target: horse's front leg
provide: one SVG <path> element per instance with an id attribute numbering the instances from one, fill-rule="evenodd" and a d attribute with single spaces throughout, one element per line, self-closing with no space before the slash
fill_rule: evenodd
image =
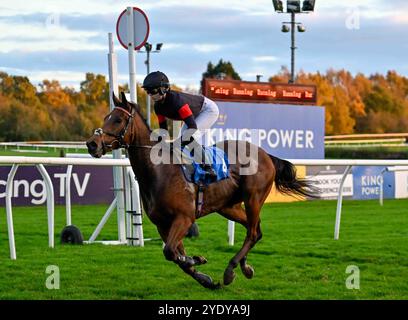
<path id="1" fill-rule="evenodd" d="M 192 256 L 194 257 L 187 256 L 187 254 L 184 248 L 183 242 L 181 241 L 178 247 L 179 257 L 185 257 L 179 259 L 183 262 L 179 264 L 182 265 L 180 264 L 184 265 L 186 267 L 191 267 L 195 265 L 200 265 L 205 264 L 207 263 L 207 259 L 205 257 L 201 256 Z"/>
<path id="2" fill-rule="evenodd" d="M 183 271 L 191 276 L 198 282 L 203 286 L 210 289 L 217 289 L 221 288 L 221 283 L 214 283 L 211 277 L 206 274 L 199 272 L 192 266 L 204 264 L 208 261 L 204 257 L 200 256 L 188 257 L 184 249 L 183 243 L 181 242 L 178 249 L 180 256 L 184 256 L 188 258 L 189 263 L 181 262 L 176 262 Z"/>
<path id="3" fill-rule="evenodd" d="M 190 267 L 196 265 L 201 265 L 207 263 L 207 259 L 205 257 L 201 256 L 195 256 L 191 257 L 187 256 L 182 240 L 181 240 L 177 248 L 177 255 L 178 259 L 177 259 L 180 263 L 186 267 Z M 169 241 L 167 240 L 168 238 L 169 230 L 170 229 L 159 226 L 157 226 L 158 231 L 161 237 L 165 244 Z M 166 256 L 166 252 L 164 251 L 165 256 Z M 176 262 L 178 261 L 173 261 Z"/>
<path id="4" fill-rule="evenodd" d="M 189 217 L 181 216 L 175 219 L 172 224 L 168 233 L 165 246 L 163 252 L 166 259 L 174 262 L 185 272 L 191 276 L 202 285 L 207 288 L 215 289 L 220 287 L 220 284 L 214 284 L 213 280 L 207 275 L 197 271 L 193 266 L 206 263 L 206 259 L 198 256 L 192 257 L 187 256 L 185 252 L 182 240 L 193 222 Z"/>

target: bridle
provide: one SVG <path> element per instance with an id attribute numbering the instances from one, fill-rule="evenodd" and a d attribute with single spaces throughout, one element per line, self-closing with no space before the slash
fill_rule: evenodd
<path id="1" fill-rule="evenodd" d="M 105 118 L 111 115 L 111 114 L 114 110 L 118 110 L 124 112 L 127 116 L 126 124 L 121 131 L 117 134 L 116 134 L 109 132 L 105 132 L 102 128 L 98 128 L 94 130 L 94 135 L 100 136 L 102 141 L 102 146 L 103 150 L 106 150 L 106 148 L 113 148 L 114 143 L 116 142 L 119 144 L 119 148 L 123 148 L 127 149 L 130 147 L 148 148 L 152 148 L 151 146 L 145 145 L 132 145 L 125 143 L 124 138 L 127 132 L 133 118 L 133 113 L 132 113 L 121 107 L 115 107 Z M 103 138 L 103 134 L 110 136 L 114 138 L 116 138 L 110 143 L 112 144 L 106 144 Z"/>

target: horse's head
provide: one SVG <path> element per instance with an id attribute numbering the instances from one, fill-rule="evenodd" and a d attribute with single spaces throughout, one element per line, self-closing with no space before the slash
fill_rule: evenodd
<path id="1" fill-rule="evenodd" d="M 103 127 L 95 130 L 93 136 L 87 140 L 86 144 L 90 155 L 94 157 L 98 158 L 110 151 L 129 145 L 131 136 L 130 127 L 133 116 L 132 112 L 137 106 L 127 101 L 125 94 L 121 92 L 121 102 L 113 93 L 113 100 L 115 107 L 104 119 Z"/>

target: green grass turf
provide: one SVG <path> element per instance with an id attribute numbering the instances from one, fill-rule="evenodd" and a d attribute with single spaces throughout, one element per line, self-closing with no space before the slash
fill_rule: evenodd
<path id="1" fill-rule="evenodd" d="M 255 277 L 251 280 L 245 279 L 238 266 L 236 279 L 231 285 L 215 291 L 203 288 L 174 264 L 165 260 L 162 253 L 162 242 L 157 240 L 146 242 L 145 247 L 109 246 L 99 244 L 78 246 L 60 245 L 58 236 L 64 225 L 65 207 L 56 207 L 56 245 L 54 249 L 48 249 L 46 207 L 14 207 L 14 214 L 17 256 L 16 262 L 10 260 L 4 207 L 0 209 L 0 299 L 241 299 L 408 299 L 408 200 L 386 200 L 384 206 L 380 207 L 377 201 L 344 201 L 340 240 L 333 240 L 336 201 L 322 201 L 270 204 L 263 207 L 262 218 L 263 238 L 249 254 L 248 261 L 255 269 Z M 245 229 L 236 225 L 236 241 L 233 247 L 227 245 L 227 221 L 215 213 L 199 220 L 200 238 L 184 240 L 187 251 L 190 255 L 204 255 L 208 260 L 208 264 L 197 267 L 201 271 L 207 273 L 217 280 L 221 280 L 225 267 L 242 243 Z M 108 206 L 73 206 L 73 223 L 79 227 L 87 239 Z M 60 290 L 50 290 L 45 287 L 46 278 L 50 275 L 45 273 L 47 265 L 57 265 L 60 270 Z M 360 290 L 347 289 L 345 283 L 348 276 L 346 269 L 351 264 L 360 268 Z M 116 217 L 112 217 L 99 239 L 113 239 L 118 236 L 115 224 Z M 144 222 L 145 237 L 157 239 L 158 235 L 153 225 L 145 217 Z"/>
<path id="2" fill-rule="evenodd" d="M 6 147 L 8 148 L 0 147 L 0 156 L 14 156 L 37 157 L 60 157 L 62 151 L 64 154 L 69 153 L 83 153 L 87 154 L 87 149 L 62 149 L 50 147 L 50 148 L 41 147 L 38 151 L 33 147 L 20 147 L 20 151 L 16 151 L 18 147 L 11 146 Z"/>

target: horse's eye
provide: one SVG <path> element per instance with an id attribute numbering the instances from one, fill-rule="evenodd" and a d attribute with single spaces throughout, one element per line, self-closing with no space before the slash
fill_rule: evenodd
<path id="1" fill-rule="evenodd" d="M 115 120 L 115 122 L 116 124 L 120 124 L 122 121 L 123 120 L 119 118 Z"/>

